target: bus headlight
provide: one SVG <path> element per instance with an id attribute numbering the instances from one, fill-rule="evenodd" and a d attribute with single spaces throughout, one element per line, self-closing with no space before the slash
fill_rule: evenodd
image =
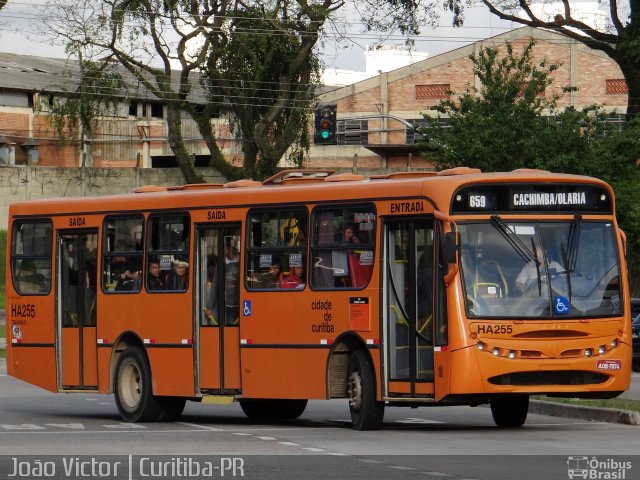
<path id="1" fill-rule="evenodd" d="M 617 340 L 615 339 L 613 339 L 610 343 L 610 344 L 612 348 L 616 348 L 618 344 Z"/>
<path id="2" fill-rule="evenodd" d="M 591 348 L 586 348 L 584 352 L 586 357 L 591 357 L 593 352 Z"/>
<path id="3" fill-rule="evenodd" d="M 492 350 L 492 354 L 495 356 L 500 356 L 500 349 L 496 347 Z"/>
<path id="4" fill-rule="evenodd" d="M 604 345 L 600 345 L 598 349 L 598 353 L 601 355 L 605 353 L 606 351 L 606 347 Z"/>
<path id="5" fill-rule="evenodd" d="M 477 345 L 478 350 L 483 351 L 484 351 L 485 347 L 485 344 L 482 342 L 478 342 Z"/>
<path id="6" fill-rule="evenodd" d="M 510 352 L 509 350 L 508 357 L 510 359 L 515 359 L 516 357 L 516 352 L 512 350 Z"/>

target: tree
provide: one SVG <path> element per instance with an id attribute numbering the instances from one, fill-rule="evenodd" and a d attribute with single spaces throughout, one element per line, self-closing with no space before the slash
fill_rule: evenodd
<path id="1" fill-rule="evenodd" d="M 182 133 L 182 113 L 186 112 L 194 119 L 211 154 L 210 165 L 228 178 L 236 178 L 239 174 L 238 170 L 226 162 L 217 144 L 211 123 L 213 106 L 197 99 L 193 91 L 193 75 L 201 66 L 213 41 L 218 37 L 208 33 L 219 31 L 227 6 L 227 1 L 192 2 L 185 0 L 64 0 L 53 0 L 49 5 L 51 13 L 47 26 L 55 37 L 63 39 L 71 53 L 81 52 L 85 59 L 97 61 L 105 57 L 115 60 L 147 90 L 166 106 L 169 143 L 187 183 L 200 183 L 204 178 L 195 170 L 193 159 L 186 147 Z"/>
<path id="2" fill-rule="evenodd" d="M 82 164 L 85 165 L 86 159 L 86 140 L 91 139 L 95 125 L 96 120 L 103 116 L 111 113 L 117 106 L 121 99 L 118 95 L 124 87 L 122 76 L 111 68 L 113 66 L 108 62 L 95 63 L 83 60 L 80 54 L 79 61 L 79 77 L 78 84 L 72 89 L 59 96 L 54 97 L 52 102 L 42 101 L 36 107 L 39 112 L 45 111 L 49 113 L 47 120 L 62 140 L 79 132 L 82 151 Z"/>
<path id="3" fill-rule="evenodd" d="M 636 1 L 619 3 L 618 0 L 608 1 L 611 25 L 606 28 L 590 25 L 579 19 L 579 13 L 575 4 L 580 3 L 576 0 L 565 0 L 557 3 L 559 11 L 552 17 L 543 15 L 536 7 L 536 2 L 529 0 L 522 0 L 515 2 L 508 0 L 481 0 L 491 12 L 502 19 L 533 27 L 553 30 L 584 44 L 590 48 L 604 52 L 619 65 L 628 87 L 628 99 L 627 116 L 633 117 L 640 113 L 640 3 Z M 454 14 L 454 25 L 462 25 L 463 21 L 464 4 L 463 0 L 447 0 L 446 5 Z M 409 0 L 399 0 L 404 3 Z"/>
<path id="4" fill-rule="evenodd" d="M 548 162 L 560 159 L 554 169 L 567 171 L 579 164 L 589 146 L 589 140 L 600 131 L 599 115 L 596 107 L 589 107 L 580 112 L 569 108 L 559 113 L 557 106 L 560 94 L 545 97 L 544 93 L 552 83 L 552 74 L 560 65 L 543 60 L 537 65 L 533 64 L 532 53 L 535 43 L 532 39 L 519 54 L 507 42 L 504 56 L 498 48 L 482 48 L 477 56 L 471 55 L 474 71 L 481 83 L 480 91 L 470 87 L 456 99 L 450 98 L 441 102 L 435 109 L 440 115 L 438 120 L 425 116 L 430 128 L 422 130 L 429 141 L 428 146 L 436 151 L 431 155 L 438 165 L 443 168 L 463 165 L 480 168 L 487 171 L 508 170 L 519 168 L 547 168 Z M 446 117 L 447 128 L 441 128 L 442 116 Z"/>
<path id="5" fill-rule="evenodd" d="M 214 103 L 226 98 L 235 135 L 241 138 L 244 157 L 243 167 L 245 177 L 263 179 L 275 173 L 279 161 L 288 150 L 299 165 L 308 148 L 309 128 L 308 118 L 312 110 L 316 84 L 319 77 L 319 61 L 313 50 L 319 38 L 319 30 L 331 11 L 330 7 L 317 11 L 300 2 L 293 5 L 285 3 L 259 13 L 252 9 L 235 12 L 227 27 L 228 34 L 223 44 L 211 49 L 203 80 L 208 90 L 210 100 Z"/>

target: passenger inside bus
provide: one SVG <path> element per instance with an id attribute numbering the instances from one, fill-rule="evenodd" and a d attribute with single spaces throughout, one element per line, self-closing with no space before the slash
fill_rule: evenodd
<path id="1" fill-rule="evenodd" d="M 267 289 L 280 287 L 281 262 L 278 256 L 273 256 L 269 270 L 265 272 L 260 272 L 255 276 L 254 283 L 254 288 L 262 288 Z"/>
<path id="2" fill-rule="evenodd" d="M 238 251 L 235 245 L 235 239 L 228 237 L 225 241 L 224 276 L 225 325 L 237 325 L 239 322 L 239 292 L 240 270 L 239 261 L 240 259 Z"/>
<path id="3" fill-rule="evenodd" d="M 352 223 L 348 223 L 343 227 L 342 232 L 342 244 L 356 244 L 360 243 L 357 233 L 356 226 Z"/>
<path id="4" fill-rule="evenodd" d="M 163 279 L 161 275 L 160 263 L 157 258 L 154 257 L 149 260 L 148 274 L 147 279 L 147 290 L 152 291 L 165 290 L 165 284 Z"/>
<path id="5" fill-rule="evenodd" d="M 166 281 L 166 289 L 174 291 L 186 291 L 188 284 L 188 277 L 187 273 L 189 264 L 186 258 L 181 256 L 177 256 L 172 259 L 172 270 L 169 274 Z"/>
<path id="6" fill-rule="evenodd" d="M 115 291 L 129 291 L 138 290 L 140 278 L 140 273 L 134 269 L 130 268 L 125 262 L 119 266 L 118 280 L 115 286 Z"/>
<path id="7" fill-rule="evenodd" d="M 18 278 L 20 293 L 37 293 L 46 291 L 45 286 L 46 285 L 45 276 L 37 272 L 36 266 L 32 259 L 26 259 L 21 262 Z"/>
<path id="8" fill-rule="evenodd" d="M 297 265 L 295 266 L 291 266 L 287 275 L 284 274 L 284 271 L 280 276 L 280 284 L 281 288 L 294 289 L 301 289 L 305 286 L 303 265 Z"/>
<path id="9" fill-rule="evenodd" d="M 218 303 L 218 290 L 219 284 L 217 276 L 218 270 L 218 259 L 217 255 L 210 254 L 207 259 L 207 268 L 206 277 L 207 277 L 202 296 L 203 300 L 204 321 L 203 322 L 204 325 L 217 325 L 218 311 L 217 305 Z"/>

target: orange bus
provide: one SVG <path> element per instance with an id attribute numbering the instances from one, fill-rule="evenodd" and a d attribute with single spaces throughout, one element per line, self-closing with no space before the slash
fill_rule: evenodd
<path id="1" fill-rule="evenodd" d="M 520 426 L 525 422 L 530 394 L 611 399 L 629 387 L 631 364 L 630 313 L 624 235 L 617 227 L 613 192 L 606 183 L 592 178 L 530 170 L 487 174 L 475 169 L 458 168 L 441 172 L 395 174 L 370 178 L 327 171 L 285 171 L 263 182 L 243 180 L 232 183 L 139 188 L 130 194 L 104 197 L 51 199 L 14 203 L 10 208 L 7 262 L 7 365 L 9 374 L 53 392 L 113 392 L 121 417 L 129 422 L 171 420 L 180 416 L 187 401 L 238 401 L 246 415 L 254 419 L 295 418 L 302 414 L 309 399 L 347 398 L 354 428 L 361 430 L 381 428 L 385 406 L 474 405 L 489 403 L 497 426 Z"/>

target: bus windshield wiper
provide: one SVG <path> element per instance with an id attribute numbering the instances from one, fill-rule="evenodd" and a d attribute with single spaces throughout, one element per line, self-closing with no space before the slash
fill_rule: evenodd
<path id="1" fill-rule="evenodd" d="M 534 261 L 538 267 L 540 263 L 537 259 L 535 253 L 524 244 L 518 237 L 502 220 L 499 215 L 493 215 L 491 219 L 494 226 L 512 247 L 521 257 L 525 262 Z"/>

